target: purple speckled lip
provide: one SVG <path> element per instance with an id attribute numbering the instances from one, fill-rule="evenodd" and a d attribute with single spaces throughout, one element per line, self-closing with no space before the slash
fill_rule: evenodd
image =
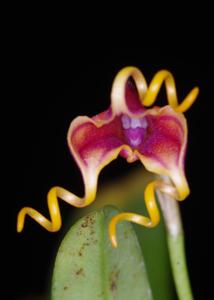
<path id="1" fill-rule="evenodd" d="M 175 112 L 169 105 L 161 108 L 155 107 L 149 109 L 145 109 L 140 101 L 137 90 L 133 82 L 128 80 L 125 87 L 125 99 L 124 104 L 126 113 L 121 109 L 121 113 L 115 112 L 112 106 L 107 110 L 99 114 L 92 118 L 84 117 L 77 117 L 71 124 L 68 137 L 69 146 L 80 168 L 83 172 L 87 172 L 87 169 L 93 170 L 98 173 L 102 168 L 120 155 L 125 158 L 130 162 L 140 160 L 148 170 L 155 173 L 168 175 L 173 180 L 178 180 L 178 176 L 185 176 L 183 170 L 187 136 L 187 131 L 186 122 L 184 116 L 180 113 Z"/>
<path id="2" fill-rule="evenodd" d="M 148 121 L 147 123 L 146 117 L 138 118 L 131 118 L 127 115 L 122 115 L 121 118 L 122 125 L 124 132 L 125 139 L 128 144 L 133 148 L 139 149 L 138 148 L 138 146 L 141 145 L 146 135 L 146 130 L 148 126 Z"/>

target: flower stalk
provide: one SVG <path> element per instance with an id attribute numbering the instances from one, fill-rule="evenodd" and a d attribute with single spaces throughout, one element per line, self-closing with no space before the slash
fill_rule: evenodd
<path id="1" fill-rule="evenodd" d="M 173 197 L 168 195 L 164 193 L 157 189 L 157 194 L 163 215 L 165 223 L 167 236 L 167 242 L 168 246 L 171 265 L 176 289 L 179 300 L 193 300 L 193 298 L 188 272 L 186 261 L 185 252 L 184 240 L 184 236 L 180 213 L 178 203 Z M 166 179 L 163 180 L 166 181 Z"/>

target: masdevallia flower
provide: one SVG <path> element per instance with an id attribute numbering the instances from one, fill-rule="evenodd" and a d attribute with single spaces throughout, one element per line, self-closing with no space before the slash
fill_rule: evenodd
<path id="1" fill-rule="evenodd" d="M 167 184 L 157 181 L 150 183 L 145 190 L 145 200 L 149 216 L 147 217 L 131 213 L 122 213 L 114 217 L 110 223 L 109 230 L 110 236 L 113 246 L 116 246 L 116 223 L 121 220 L 128 220 L 149 227 L 154 227 L 159 221 L 159 213 L 155 198 L 155 187 L 174 196 L 178 200 L 184 200 L 189 193 L 189 189 L 184 170 L 184 163 L 187 141 L 187 125 L 183 112 L 191 106 L 198 94 L 198 87 L 194 88 L 180 104 L 178 104 L 174 80 L 170 72 L 163 70 L 157 73 L 148 87 L 142 74 L 136 67 L 126 67 L 119 72 L 114 81 L 111 94 L 111 104 L 109 109 L 91 118 L 84 116 L 78 117 L 72 121 L 67 136 L 69 148 L 81 171 L 85 187 L 85 196 L 81 198 L 60 187 L 53 187 L 48 194 L 48 203 L 51 221 L 32 208 L 23 208 L 18 214 L 18 231 L 23 230 L 25 215 L 29 215 L 49 231 L 57 231 L 61 226 L 61 218 L 57 196 L 75 207 L 85 207 L 95 200 L 99 173 L 104 167 L 120 155 L 126 159 L 129 163 L 139 160 L 147 170 L 156 174 L 167 176 L 172 184 Z M 164 81 L 165 83 L 169 105 L 162 107 L 145 108 L 153 104 Z"/>

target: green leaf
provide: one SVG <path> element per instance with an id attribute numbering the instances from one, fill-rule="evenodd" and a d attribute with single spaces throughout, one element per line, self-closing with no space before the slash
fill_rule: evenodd
<path id="1" fill-rule="evenodd" d="M 164 226 L 163 218 L 161 215 L 161 222 L 157 227 L 150 229 L 134 224 L 133 225 L 139 241 L 142 251 L 153 296 L 153 300 L 170 300 L 177 299 L 175 291 L 167 246 L 165 229 Z M 77 209 L 76 214 L 71 216 L 70 219 L 73 223 L 74 219 L 83 215 L 91 211 L 99 208 L 107 204 L 116 205 L 120 207 L 123 211 L 134 212 L 147 216 L 148 214 L 144 201 L 144 191 L 147 184 L 155 179 L 151 173 L 143 171 L 141 167 L 135 169 L 121 177 L 103 186 L 98 190 L 98 194 L 95 202 L 91 205 L 83 209 Z"/>
<path id="2" fill-rule="evenodd" d="M 153 300 L 140 247 L 131 224 L 127 222 L 121 222 L 117 227 L 118 249 L 113 249 L 110 243 L 107 230 L 109 221 L 112 216 L 119 211 L 112 207 L 105 207 L 89 214 L 78 221 L 70 230 L 66 235 L 59 249 L 56 259 L 52 284 L 52 300 L 109 300 L 131 300 Z"/>

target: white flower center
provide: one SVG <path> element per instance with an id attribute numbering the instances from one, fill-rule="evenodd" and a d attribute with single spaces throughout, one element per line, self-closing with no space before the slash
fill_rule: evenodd
<path id="1" fill-rule="evenodd" d="M 137 117 L 130 118 L 129 116 L 125 115 L 123 115 L 121 119 L 123 128 L 125 129 L 129 129 L 130 128 L 134 129 L 140 127 L 138 128 L 142 128 L 146 129 L 148 125 L 147 121 L 145 117 L 141 118 L 135 118 Z"/>

